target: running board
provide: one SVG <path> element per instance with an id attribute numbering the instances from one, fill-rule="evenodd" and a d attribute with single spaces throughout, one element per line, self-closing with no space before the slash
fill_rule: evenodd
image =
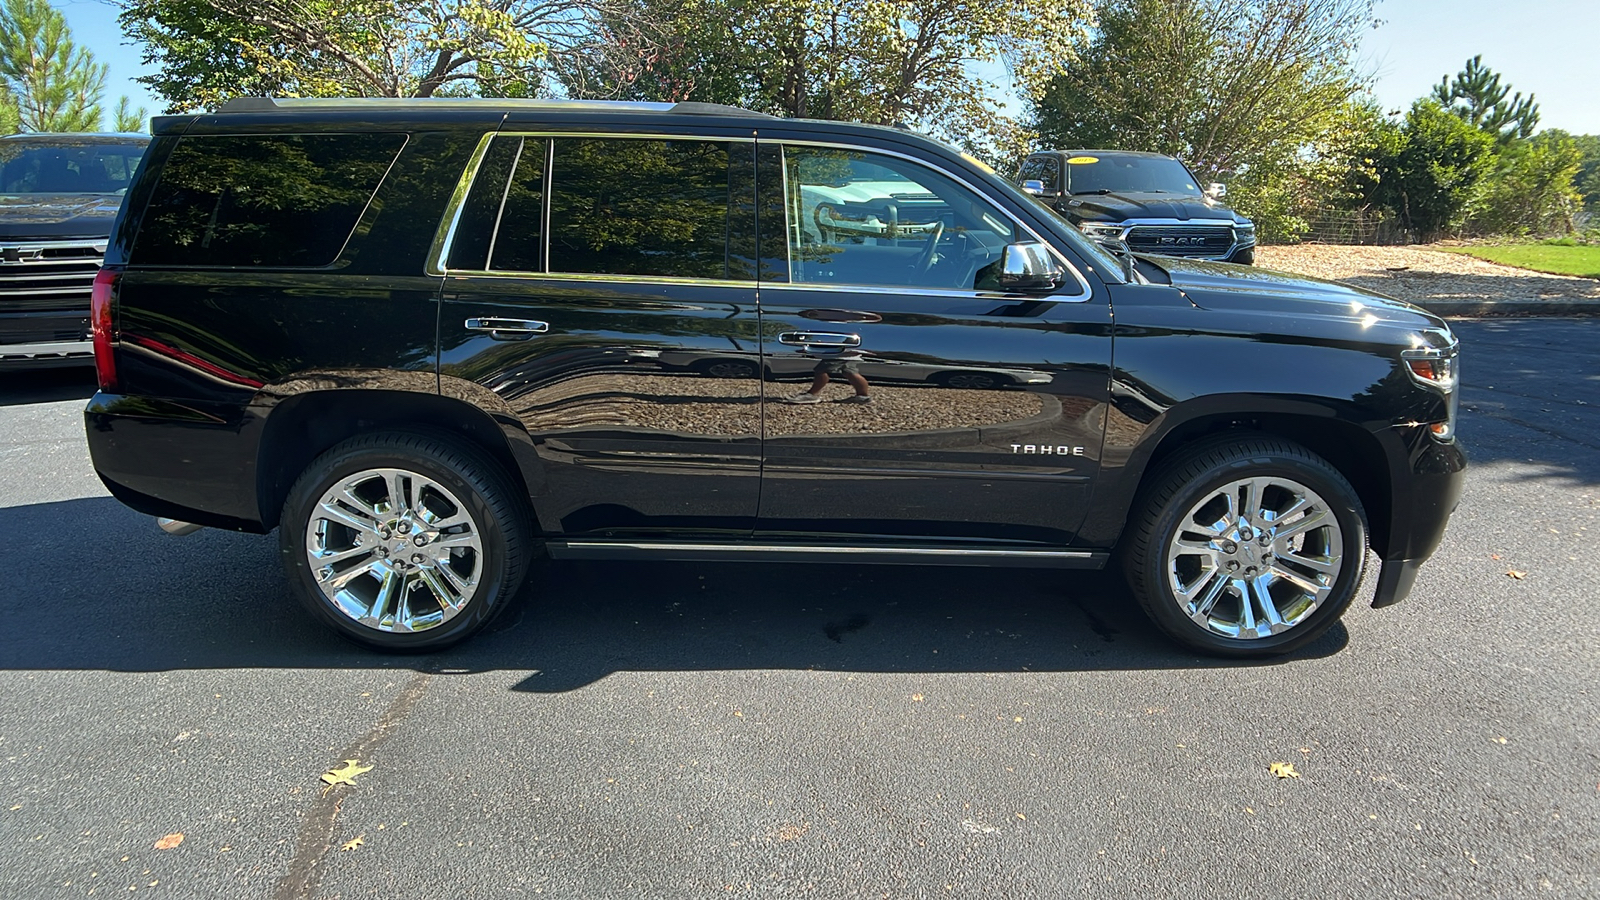
<path id="1" fill-rule="evenodd" d="M 1006 548 L 950 548 L 919 546 L 798 545 L 794 544 L 657 542 L 639 541 L 564 541 L 548 541 L 546 547 L 551 558 L 566 560 L 620 560 L 833 562 L 837 563 L 1039 567 L 1103 569 L 1110 555 L 1104 551 L 1054 550 Z"/>

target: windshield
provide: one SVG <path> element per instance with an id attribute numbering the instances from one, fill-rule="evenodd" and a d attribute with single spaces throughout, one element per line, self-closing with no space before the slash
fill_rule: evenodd
<path id="1" fill-rule="evenodd" d="M 145 149 L 142 142 L 119 144 L 93 142 L 52 144 L 29 140 L 0 142 L 0 194 L 116 194 L 125 190 Z"/>
<path id="2" fill-rule="evenodd" d="M 1018 192 L 1018 194 L 1066 225 L 1063 236 L 1085 257 L 1093 264 L 1101 266 L 1101 271 L 1122 274 L 1122 265 L 1120 261 L 1096 241 L 1086 238 L 1071 221 L 1042 198 L 1029 194 Z"/>
<path id="3" fill-rule="evenodd" d="M 1144 192 L 1163 193 L 1194 196 L 1200 193 L 1192 176 L 1182 164 L 1172 158 L 1113 155 L 1081 155 L 1067 158 L 1067 192 L 1077 194 L 1100 192 L 1133 193 Z"/>

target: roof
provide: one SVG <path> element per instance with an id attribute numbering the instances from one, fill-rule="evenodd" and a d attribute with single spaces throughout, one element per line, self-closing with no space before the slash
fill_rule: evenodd
<path id="1" fill-rule="evenodd" d="M 1107 149 L 1050 149 L 1035 152 L 1038 153 L 1045 153 L 1075 155 L 1091 155 L 1175 159 L 1175 157 L 1165 154 L 1142 151 Z"/>
<path id="2" fill-rule="evenodd" d="M 448 109 L 573 111 L 584 110 L 618 113 L 693 115 L 719 115 L 772 118 L 765 113 L 719 104 L 692 102 L 669 103 L 657 102 L 504 98 L 288 98 L 244 97 L 228 101 L 217 110 L 221 113 L 264 112 L 279 110 L 355 110 L 379 108 L 396 111 L 427 111 Z"/>
<path id="3" fill-rule="evenodd" d="M 9 141 L 42 142 L 59 142 L 63 139 L 87 143 L 127 143 L 133 141 L 147 142 L 150 138 L 148 134 L 125 132 L 26 132 L 0 136 L 0 140 Z"/>

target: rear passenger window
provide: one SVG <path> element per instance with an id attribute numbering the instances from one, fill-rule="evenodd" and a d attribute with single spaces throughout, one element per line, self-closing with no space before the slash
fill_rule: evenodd
<path id="1" fill-rule="evenodd" d="M 752 180 L 747 172 L 737 179 L 730 177 L 730 150 L 726 141 L 558 138 L 554 142 L 550 212 L 549 268 L 551 272 L 723 279 L 729 278 L 730 204 L 749 205 Z"/>
<path id="2" fill-rule="evenodd" d="M 402 134 L 318 134 L 312 135 L 191 136 L 180 139 L 163 171 L 143 218 L 131 261 L 140 265 L 322 267 L 336 260 L 407 137 Z"/>

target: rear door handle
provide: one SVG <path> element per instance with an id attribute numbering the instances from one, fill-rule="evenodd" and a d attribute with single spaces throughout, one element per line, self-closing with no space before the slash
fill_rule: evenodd
<path id="1" fill-rule="evenodd" d="M 543 321 L 493 317 L 470 318 L 465 321 L 465 327 L 469 330 L 490 332 L 491 337 L 497 340 L 520 340 L 549 331 L 549 324 Z"/>
<path id="2" fill-rule="evenodd" d="M 831 348 L 856 347 L 861 345 L 861 338 L 858 334 L 817 332 L 787 332 L 779 334 L 778 341 L 783 344 L 807 347 Z"/>

